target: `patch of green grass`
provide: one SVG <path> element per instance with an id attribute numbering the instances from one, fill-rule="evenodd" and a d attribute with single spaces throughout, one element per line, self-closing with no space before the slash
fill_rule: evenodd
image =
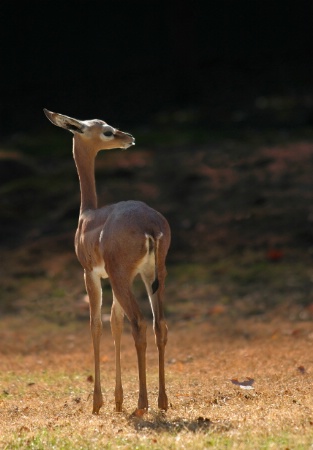
<path id="1" fill-rule="evenodd" d="M 188 263 L 184 264 L 178 264 L 168 265 L 168 275 L 167 279 L 171 282 L 174 280 L 178 283 L 191 282 L 189 281 L 196 282 L 201 282 L 206 281 L 210 278 L 212 271 L 212 267 L 209 263 L 207 264 Z"/>
<path id="2" fill-rule="evenodd" d="M 269 436 L 250 435 L 242 436 L 233 436 L 225 435 L 213 432 L 204 433 L 200 432 L 194 433 L 185 431 L 177 433 L 155 433 L 139 432 L 127 437 L 118 432 L 115 436 L 107 436 L 96 428 L 87 434 L 81 434 L 81 432 L 76 432 L 66 436 L 63 429 L 55 430 L 43 429 L 33 435 L 26 430 L 22 430 L 20 434 L 15 434 L 10 441 L 5 444 L 4 449 L 17 450 L 31 449 L 42 450 L 53 450 L 57 449 L 68 450 L 76 449 L 93 450 L 104 449 L 108 450 L 115 449 L 144 450 L 148 448 L 154 450 L 161 450 L 166 448 L 170 450 L 181 449 L 200 450 L 208 448 L 225 450 L 240 449 L 244 450 L 249 449 L 268 450 L 272 449 L 279 450 L 284 450 L 291 448 L 294 450 L 307 450 L 310 446 L 312 442 L 312 436 L 304 436 L 294 435 L 292 432 Z"/>
<path id="3" fill-rule="evenodd" d="M 274 263 L 256 255 L 255 260 L 249 260 L 239 256 L 232 258 L 227 258 L 214 262 L 202 264 L 198 263 L 168 265 L 168 282 L 176 282 L 180 284 L 188 282 L 196 284 L 206 282 L 218 282 L 227 281 L 239 286 L 246 286 L 256 284 L 262 284 L 266 283 L 273 287 L 290 285 L 295 284 L 301 285 L 305 282 L 310 283 L 311 279 L 310 269 L 305 262 L 282 262 Z"/>
<path id="4" fill-rule="evenodd" d="M 279 307 L 284 307 L 287 315 L 288 307 L 304 308 L 313 303 L 312 282 L 312 274 L 311 267 L 303 261 L 290 260 L 286 259 L 278 262 L 273 262 L 266 260 L 265 255 L 257 255 L 239 256 L 238 255 L 204 264 L 183 264 L 169 265 L 165 294 L 166 298 L 176 298 L 176 302 L 166 303 L 168 314 L 177 314 L 178 303 L 187 302 L 191 311 L 198 305 L 226 304 L 230 307 L 229 312 L 240 311 L 247 314 L 258 314 L 272 311 Z M 230 308 L 235 302 L 240 304 L 240 309 Z M 187 304 L 183 310 L 187 312 Z"/>

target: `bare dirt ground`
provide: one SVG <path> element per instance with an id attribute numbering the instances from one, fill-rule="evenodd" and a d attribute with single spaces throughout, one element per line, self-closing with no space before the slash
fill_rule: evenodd
<path id="1" fill-rule="evenodd" d="M 123 414 L 114 414 L 114 359 L 113 346 L 108 323 L 105 323 L 102 350 L 102 381 L 105 403 L 98 417 L 92 416 L 92 352 L 87 320 L 64 327 L 57 327 L 41 320 L 27 319 L 8 319 L 1 321 L 1 381 L 0 414 L 1 434 L 0 441 L 2 448 L 101 448 L 173 448 L 302 448 L 309 448 L 313 440 L 312 354 L 313 338 L 312 322 L 292 322 L 280 319 L 259 320 L 255 319 L 234 320 L 213 317 L 210 319 L 182 320 L 169 324 L 170 331 L 166 362 L 167 388 L 170 404 L 167 414 L 157 413 L 157 356 L 150 326 L 147 352 L 150 411 L 142 417 L 132 417 L 138 396 L 136 358 L 130 331 L 126 325 L 122 349 L 125 400 Z M 254 389 L 244 389 L 236 381 L 250 380 Z"/>

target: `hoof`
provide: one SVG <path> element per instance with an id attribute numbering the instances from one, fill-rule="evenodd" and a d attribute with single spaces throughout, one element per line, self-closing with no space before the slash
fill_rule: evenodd
<path id="1" fill-rule="evenodd" d="M 121 411 L 122 413 L 122 403 L 118 403 L 120 402 L 116 403 L 116 406 L 115 411 L 120 413 Z"/>
<path id="2" fill-rule="evenodd" d="M 147 413 L 148 409 L 146 408 L 141 409 L 137 408 L 131 415 L 132 417 L 141 418 Z"/>
<path id="3" fill-rule="evenodd" d="M 102 401 L 100 404 L 96 403 L 96 405 L 94 402 L 93 407 L 92 414 L 97 415 L 98 415 L 101 407 L 102 407 L 103 403 Z"/>
<path id="4" fill-rule="evenodd" d="M 167 411 L 168 409 L 168 400 L 166 395 L 165 397 L 159 398 L 158 401 L 158 407 L 160 410 Z"/>

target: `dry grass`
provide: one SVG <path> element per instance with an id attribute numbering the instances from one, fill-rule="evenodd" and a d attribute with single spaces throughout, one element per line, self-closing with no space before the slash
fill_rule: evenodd
<path id="1" fill-rule="evenodd" d="M 312 392 L 313 362 L 312 358 L 313 326 L 311 322 L 299 322 L 247 319 L 232 320 L 220 316 L 209 319 L 183 320 L 170 326 L 170 337 L 167 352 L 167 388 L 171 406 L 167 414 L 162 414 L 156 409 L 157 386 L 157 355 L 150 326 L 148 345 L 148 380 L 151 410 L 141 418 L 131 416 L 137 402 L 137 376 L 135 352 L 129 328 L 126 324 L 123 342 L 124 411 L 120 414 L 114 413 L 114 361 L 113 346 L 108 324 L 105 324 L 102 349 L 102 381 L 105 403 L 98 416 L 91 415 L 92 385 L 88 379 L 92 372 L 91 346 L 87 321 L 76 322 L 64 327 L 35 319 L 7 318 L 1 322 L 1 344 L 0 447 L 6 449 L 76 449 L 121 448 L 125 449 L 164 448 L 201 449 L 205 448 L 246 449 L 251 448 L 308 449 L 313 441 L 313 397 Z M 251 376 L 255 381 L 253 390 L 245 390 L 230 382 L 232 378 L 244 379 Z"/>

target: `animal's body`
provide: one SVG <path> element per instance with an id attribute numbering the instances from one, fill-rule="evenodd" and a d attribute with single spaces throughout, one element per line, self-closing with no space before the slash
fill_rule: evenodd
<path id="1" fill-rule="evenodd" d="M 81 202 L 78 226 L 75 237 L 75 248 L 77 257 L 83 268 L 86 289 L 89 297 L 90 313 L 90 324 L 94 350 L 95 372 L 93 403 L 93 413 L 98 414 L 103 402 L 100 379 L 100 340 L 102 327 L 101 314 L 102 295 L 101 278 L 109 278 L 112 287 L 113 301 L 111 312 L 111 327 L 115 346 L 116 362 L 115 402 L 117 411 L 122 411 L 123 395 L 120 358 L 120 346 L 124 315 L 130 320 L 137 353 L 139 377 L 139 390 L 138 409 L 143 410 L 148 409 L 148 400 L 146 382 L 146 323 L 131 289 L 134 278 L 138 273 L 144 282 L 152 308 L 156 341 L 159 353 L 159 388 L 158 405 L 160 409 L 167 410 L 168 401 L 165 389 L 164 360 L 165 347 L 167 340 L 167 329 L 163 309 L 163 295 L 166 272 L 165 262 L 170 243 L 170 228 L 167 221 L 161 214 L 141 201 L 125 201 L 98 208 L 94 171 L 95 159 L 98 151 L 116 148 L 127 148 L 134 144 L 134 139 L 130 134 L 122 132 L 99 120 L 83 121 L 46 110 L 44 110 L 47 117 L 53 124 L 73 132 L 73 154 L 80 182 Z"/>

